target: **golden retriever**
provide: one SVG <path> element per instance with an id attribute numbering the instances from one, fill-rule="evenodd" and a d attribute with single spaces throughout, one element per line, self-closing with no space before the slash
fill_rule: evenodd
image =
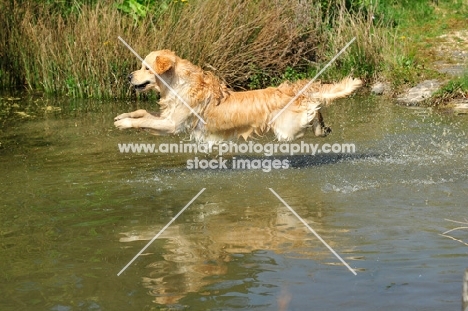
<path id="1" fill-rule="evenodd" d="M 231 90 L 213 74 L 204 70 L 188 61 L 179 57 L 169 49 L 152 52 L 146 57 L 141 68 L 129 74 L 130 83 L 140 92 L 153 90 L 160 93 L 161 115 L 154 115 L 142 110 L 121 114 L 115 118 L 115 126 L 121 129 L 132 128 L 150 129 L 153 134 L 175 134 L 188 132 L 192 138 L 199 142 L 215 142 L 242 137 L 246 140 L 252 135 L 262 135 L 269 131 L 274 133 L 278 141 L 291 141 L 302 136 L 308 127 L 312 127 L 316 135 L 323 136 L 329 131 L 324 125 L 319 111 L 320 105 L 337 98 L 346 97 L 363 84 L 360 79 L 346 78 L 335 84 L 323 84 L 316 82 L 310 85 L 302 94 L 298 95 L 309 81 L 287 82 L 275 87 L 258 90 L 236 92 Z"/>

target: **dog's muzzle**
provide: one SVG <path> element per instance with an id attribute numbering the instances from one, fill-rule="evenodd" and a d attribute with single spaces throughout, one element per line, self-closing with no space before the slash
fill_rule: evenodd
<path id="1" fill-rule="evenodd" d="M 132 82 L 133 76 L 133 74 L 129 74 L 128 77 L 127 77 L 131 85 L 138 91 L 143 90 L 147 85 L 151 83 L 150 81 L 146 81 L 143 83 L 139 84 L 135 84 Z"/>

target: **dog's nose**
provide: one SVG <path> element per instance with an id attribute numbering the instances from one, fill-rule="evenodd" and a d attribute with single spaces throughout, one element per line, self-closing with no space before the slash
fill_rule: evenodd
<path id="1" fill-rule="evenodd" d="M 131 75 L 130 73 L 127 77 L 129 82 L 131 82 L 131 81 L 133 77 L 132 73 Z"/>

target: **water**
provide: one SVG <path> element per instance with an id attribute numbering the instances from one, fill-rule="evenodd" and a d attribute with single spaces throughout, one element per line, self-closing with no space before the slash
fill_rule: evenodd
<path id="1" fill-rule="evenodd" d="M 441 235 L 445 231 L 467 225 L 468 164 L 468 116 L 430 110 L 401 107 L 378 99 L 362 98 L 341 101 L 324 109 L 324 116 L 334 132 L 326 138 L 316 138 L 309 134 L 301 140 L 308 143 L 355 143 L 356 154 L 327 154 L 278 157 L 290 161 L 291 167 L 264 172 L 260 170 L 188 170 L 185 163 L 196 156 L 207 160 L 213 158 L 202 154 L 121 154 L 117 143 L 178 143 L 182 138 L 153 136 L 143 132 L 114 130 L 112 123 L 113 116 L 136 108 L 134 104 L 69 101 L 2 97 L 3 104 L 12 108 L 1 116 L 0 148 L 0 221 L 0 310 L 376 310 L 460 310 L 462 275 L 468 264 L 468 246 Z M 357 273 L 355 277 L 268 189 L 276 191 Z M 203 188 L 207 188 L 180 217 L 119 276 L 119 271 Z M 454 238 L 468 241 L 467 229 L 450 232 Z M 253 154 L 246 158 L 264 160 L 263 155 Z"/>

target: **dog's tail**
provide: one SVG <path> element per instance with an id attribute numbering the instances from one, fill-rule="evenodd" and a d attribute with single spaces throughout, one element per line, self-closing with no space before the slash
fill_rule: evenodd
<path id="1" fill-rule="evenodd" d="M 343 98 L 351 94 L 360 87 L 361 87 L 363 83 L 360 79 L 356 79 L 348 77 L 337 83 L 333 84 L 323 84 L 318 87 L 319 90 L 314 92 L 309 93 L 309 96 L 329 102 L 335 99 Z"/>
<path id="2" fill-rule="evenodd" d="M 317 99 L 324 102 L 328 103 L 335 99 L 346 97 L 352 93 L 357 89 L 362 86 L 363 82 L 359 79 L 356 79 L 351 77 L 347 77 L 337 83 L 327 84 L 323 84 L 319 82 L 313 83 L 310 85 L 308 85 L 309 81 L 305 80 L 298 81 L 293 83 L 284 83 L 278 87 L 283 92 L 291 95 L 295 95 L 302 91 L 302 95 L 307 98 L 312 99 Z"/>

